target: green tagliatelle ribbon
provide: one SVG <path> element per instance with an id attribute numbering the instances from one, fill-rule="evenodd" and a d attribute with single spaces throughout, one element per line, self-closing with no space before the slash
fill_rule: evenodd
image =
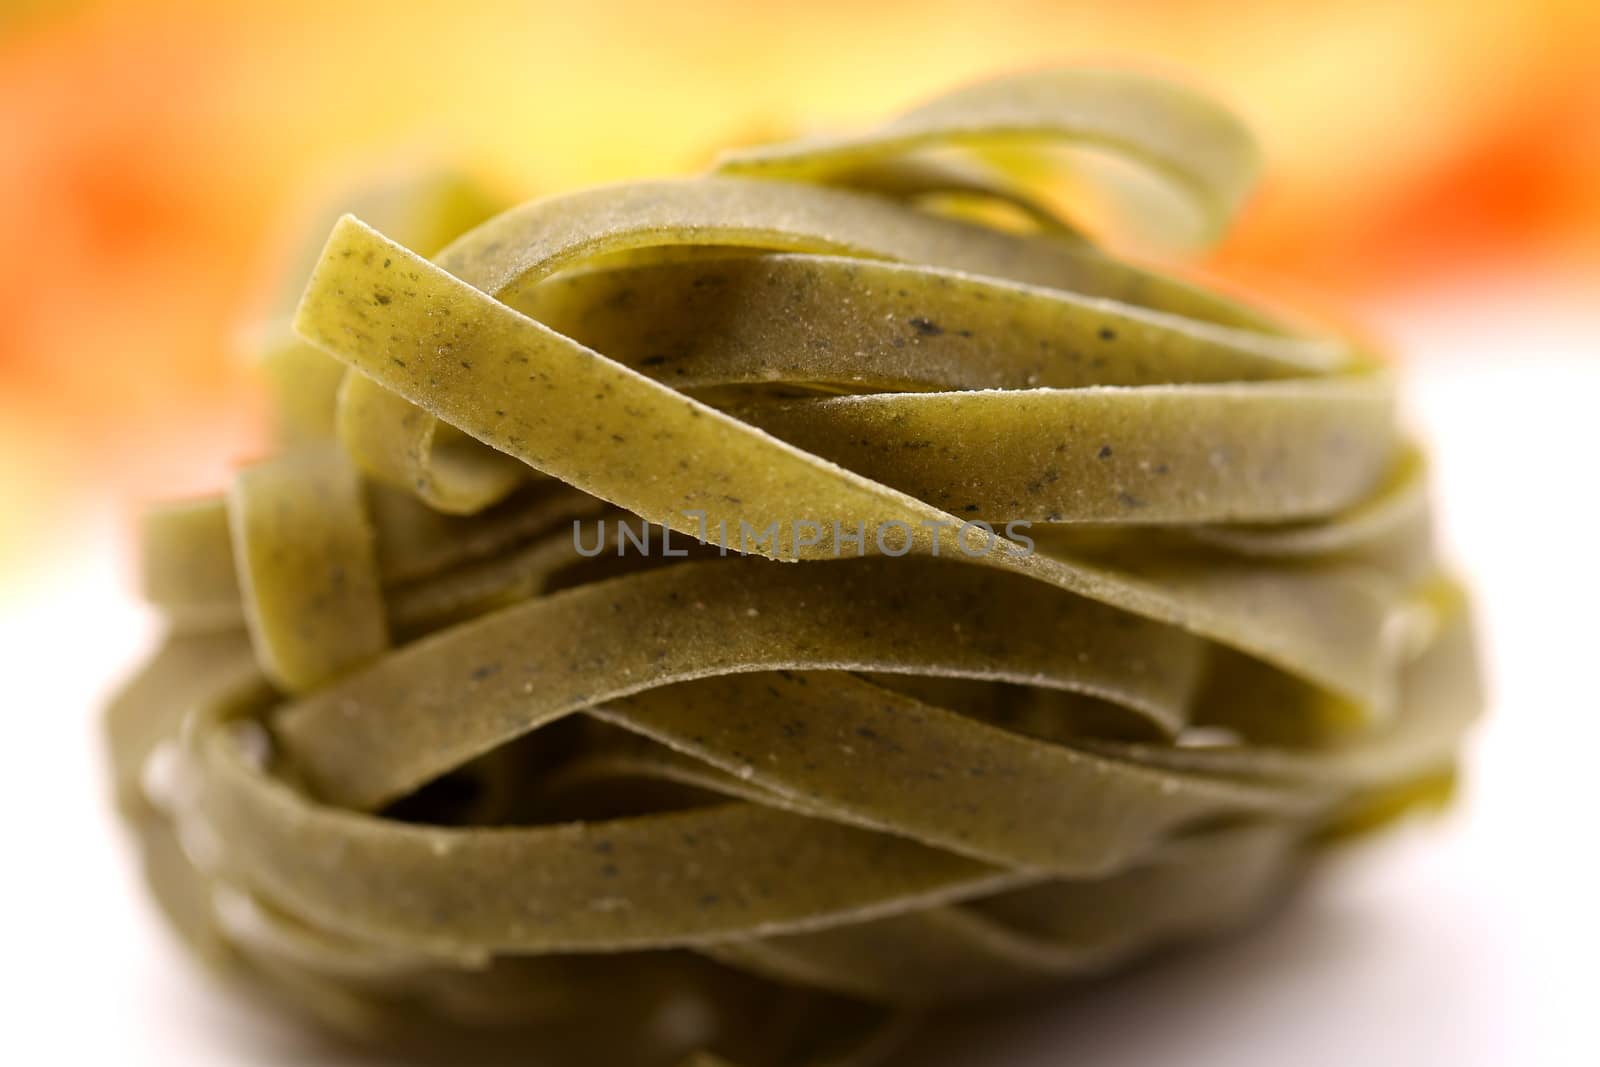
<path id="1" fill-rule="evenodd" d="M 1235 120 L 1179 87 L 1124 72 L 1062 71 L 1015 76 L 950 94 L 865 135 L 738 150 L 700 178 L 622 184 L 533 202 L 489 218 L 484 195 L 453 178 L 389 187 L 334 225 L 293 313 L 262 334 L 278 417 L 278 452 L 241 470 L 226 495 L 154 508 L 142 522 L 144 592 L 169 621 L 165 644 L 108 715 L 119 805 L 139 834 L 153 891 L 183 936 L 208 958 L 339 1028 L 410 1049 L 431 1041 L 480 1060 L 799 1067 L 868 1062 L 923 1008 L 1105 971 L 1155 946 L 1241 923 L 1286 886 L 1317 848 L 1446 792 L 1459 740 L 1480 706 L 1467 608 L 1431 549 L 1424 460 L 1396 428 L 1392 379 L 1371 354 L 1101 250 L 1051 213 L 1028 153 L 1065 146 L 1109 153 L 1167 184 L 1215 236 L 1242 202 L 1257 164 Z"/>

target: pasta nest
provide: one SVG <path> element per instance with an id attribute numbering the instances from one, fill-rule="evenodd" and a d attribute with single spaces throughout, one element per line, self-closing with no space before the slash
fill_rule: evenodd
<path id="1" fill-rule="evenodd" d="M 432 175 L 357 196 L 260 342 L 280 445 L 217 498 L 160 505 L 144 517 L 144 590 L 166 619 L 165 642 L 109 713 L 118 794 L 160 903 L 194 947 L 235 975 L 370 1039 L 551 1050 L 553 1062 L 837 1064 L 873 1058 L 908 1011 L 1106 971 L 1161 944 L 1231 927 L 1263 909 L 1326 843 L 1447 793 L 1459 739 L 1479 707 L 1468 611 L 1430 545 L 1424 462 L 1395 423 L 1391 374 L 1355 340 L 1308 328 L 1104 251 L 1059 212 L 1092 193 L 1172 243 L 1201 247 L 1226 229 L 1258 166 L 1250 139 L 1228 113 L 1172 84 L 1122 72 L 1064 69 L 958 89 L 862 135 L 739 149 L 696 178 L 615 184 L 503 210 L 470 182 Z"/>

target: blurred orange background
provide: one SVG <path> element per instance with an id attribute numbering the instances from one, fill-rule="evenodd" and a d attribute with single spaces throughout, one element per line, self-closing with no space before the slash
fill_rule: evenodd
<path id="1" fill-rule="evenodd" d="M 1268 178 L 1239 228 L 1207 267 L 1227 280 L 1336 307 L 1428 288 L 1462 275 L 1539 271 L 1592 283 L 1600 276 L 1600 9 L 1592 0 L 1129 0 L 1123 4 L 816 0 L 803 4 L 606 2 L 229 2 L 192 0 L 12 5 L 0 0 L 0 566 L 2 579 L 77 511 L 139 496 L 207 489 L 260 439 L 257 388 L 238 331 L 262 305 L 285 251 L 285 226 L 312 192 L 378 161 L 449 160 L 519 198 L 609 179 L 693 171 L 721 144 L 807 129 L 864 125 L 949 85 L 1007 69 L 1076 60 L 1127 62 L 1176 73 L 1218 94 L 1247 117 L 1265 144 Z"/>

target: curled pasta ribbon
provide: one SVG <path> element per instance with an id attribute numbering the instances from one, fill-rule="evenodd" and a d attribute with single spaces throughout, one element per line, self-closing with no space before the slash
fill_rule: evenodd
<path id="1" fill-rule="evenodd" d="M 1255 182 L 1259 161 L 1254 139 L 1232 114 L 1176 84 L 1123 70 L 1065 69 L 995 79 L 957 90 L 904 113 L 864 135 L 808 140 L 725 152 L 717 164 L 719 172 L 847 184 L 872 183 L 876 169 L 923 150 L 1068 143 L 1119 153 L 1175 186 L 1197 215 L 1197 244 L 1220 238 Z"/>
<path id="2" fill-rule="evenodd" d="M 521 205 L 445 241 L 437 220 L 476 221 L 458 183 L 390 195 L 391 232 L 348 216 L 334 224 L 292 317 L 295 349 L 267 336 L 286 428 L 279 454 L 242 469 L 226 495 L 153 508 L 142 525 L 144 591 L 170 622 L 165 645 L 113 703 L 108 720 L 119 807 L 138 831 L 154 895 L 195 950 L 332 1025 L 379 1042 L 441 1042 L 479 1057 L 546 1049 L 559 1062 L 807 1067 L 873 1061 L 921 1010 L 1103 971 L 1157 946 L 1242 923 L 1291 883 L 1317 848 L 1447 794 L 1458 742 L 1479 708 L 1469 611 L 1431 548 L 1424 459 L 1395 426 L 1392 379 L 1369 353 L 1102 251 L 1043 207 L 1017 146 L 1089 144 L 1158 174 L 1220 227 L 1245 193 L 1255 157 L 1231 118 L 1177 88 L 1123 73 L 1068 71 L 1014 77 L 952 94 L 864 136 L 736 151 L 702 178 L 617 185 Z M 1016 210 L 1022 229 L 977 222 L 972 201 Z"/>

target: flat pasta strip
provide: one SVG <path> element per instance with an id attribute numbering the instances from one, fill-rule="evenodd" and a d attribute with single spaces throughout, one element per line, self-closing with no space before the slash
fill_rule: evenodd
<path id="1" fill-rule="evenodd" d="M 1027 73 L 985 81 L 947 93 L 902 114 L 867 134 L 726 151 L 717 164 L 718 172 L 834 182 L 864 167 L 920 150 L 971 147 L 1010 142 L 1083 144 L 1122 155 L 1173 182 L 1201 215 L 1201 240 L 1212 240 L 1223 234 L 1254 183 L 1260 160 L 1253 139 L 1233 115 L 1176 83 L 1122 70 L 1069 69 Z"/>
<path id="2" fill-rule="evenodd" d="M 935 1003 L 991 996 L 1056 978 L 1094 975 L 1173 935 L 1218 932 L 1243 921 L 1286 884 L 1296 857 L 1296 838 L 1290 825 L 1271 824 L 1211 833 L 1148 863 L 1100 880 L 1048 884 L 1000 893 L 977 904 L 927 909 L 830 929 L 710 947 L 706 952 L 715 957 L 786 981 L 891 1003 Z M 1039 918 L 1072 920 L 1041 928 Z"/>
<path id="3" fill-rule="evenodd" d="M 319 794 L 352 807 L 372 809 L 403 795 L 461 762 L 557 717 L 649 687 L 731 672 L 819 668 L 900 671 L 980 677 L 1083 691 L 1117 702 L 1172 730 L 1181 724 L 1200 662 L 1200 644 L 1178 630 L 1128 618 L 1100 605 L 984 568 L 849 559 L 817 567 L 791 568 L 755 560 L 678 564 L 649 573 L 592 583 L 497 612 L 436 635 L 281 710 L 274 730 Z M 931 578 L 908 590 L 895 577 L 919 571 Z M 949 648 L 954 631 L 969 635 L 958 653 Z M 1066 662 L 1058 654 L 1063 644 L 1075 652 Z"/>
<path id="4" fill-rule="evenodd" d="M 1291 336 L 1206 322 L 1123 302 L 915 264 L 811 254 L 728 254 L 723 256 L 563 272 L 513 298 L 517 309 L 589 347 L 677 388 L 736 383 L 822 384 L 850 391 L 928 391 L 1255 381 L 1326 374 L 1356 361 L 1347 345 L 1338 339 Z"/>
<path id="5" fill-rule="evenodd" d="M 272 318 L 256 333 L 253 343 L 270 403 L 274 436 L 283 447 L 332 438 L 338 391 L 347 374 L 345 368 L 296 336 L 287 325 L 299 296 L 298 287 L 284 293 Z M 407 245 L 431 254 L 496 212 L 501 205 L 475 182 L 447 171 L 418 174 L 399 174 L 369 184 L 337 200 L 344 210 L 355 210 Z M 319 251 L 321 234 L 338 211 L 324 206 L 315 215 L 290 275 L 297 284 Z"/>
<path id="6" fill-rule="evenodd" d="M 270 678 L 290 691 L 311 688 L 385 651 L 389 642 L 369 524 L 354 469 L 340 455 L 324 446 L 309 446 L 243 469 L 228 496 L 228 520 L 248 628 L 257 654 Z"/>
<path id="7" fill-rule="evenodd" d="M 1277 383 L 1219 386 L 1007 390 L 976 393 L 908 393 L 794 400 L 735 409 L 741 417 L 787 442 L 953 513 L 1003 522 L 1267 522 L 1319 516 L 1359 503 L 1382 482 L 1392 459 L 1390 394 L 1385 382 L 1351 379 L 1332 383 Z"/>

